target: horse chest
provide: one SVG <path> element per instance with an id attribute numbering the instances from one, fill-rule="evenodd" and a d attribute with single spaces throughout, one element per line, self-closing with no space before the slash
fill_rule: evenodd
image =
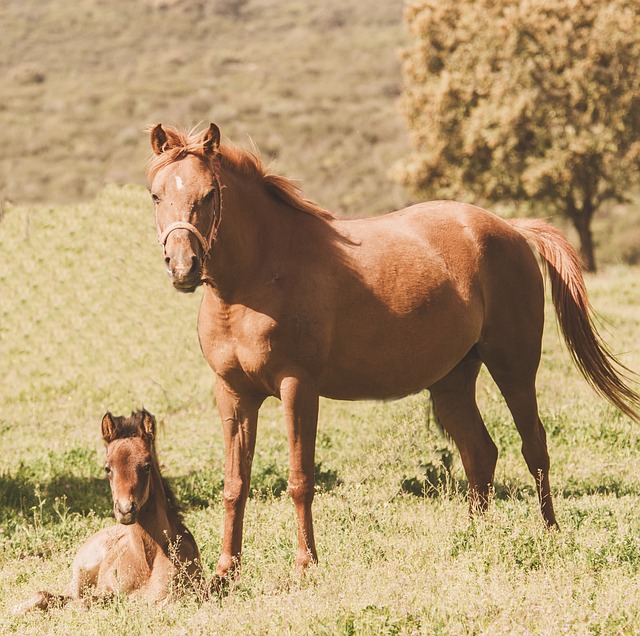
<path id="1" fill-rule="evenodd" d="M 272 359 L 278 327 L 277 322 L 268 316 L 243 308 L 199 315 L 199 338 L 204 355 L 212 369 L 219 375 L 226 377 L 240 371 L 245 375 L 251 377 L 260 376 L 269 365 Z"/>

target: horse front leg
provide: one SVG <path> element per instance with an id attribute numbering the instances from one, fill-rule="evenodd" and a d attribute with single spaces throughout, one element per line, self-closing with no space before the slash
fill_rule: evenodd
<path id="1" fill-rule="evenodd" d="M 317 563 L 317 554 L 315 545 L 312 516 L 312 504 L 314 496 L 315 444 L 317 425 L 319 396 L 312 382 L 296 376 L 289 376 L 282 381 L 280 387 L 280 395 L 283 405 L 288 437 L 290 470 L 288 484 L 288 491 L 295 505 L 298 527 L 298 546 L 295 565 L 303 572 L 311 563 Z"/>
<path id="2" fill-rule="evenodd" d="M 224 511 L 224 524 L 222 548 L 216 571 L 220 582 L 225 581 L 238 573 L 240 568 L 244 513 L 250 485 L 251 469 L 255 446 L 258 412 L 264 398 L 239 394 L 221 377 L 217 375 L 215 393 L 219 412 L 222 420 L 225 450 L 224 487 L 223 491 Z"/>

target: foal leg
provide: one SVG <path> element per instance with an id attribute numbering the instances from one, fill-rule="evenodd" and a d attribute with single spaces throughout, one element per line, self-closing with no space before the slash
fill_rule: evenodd
<path id="1" fill-rule="evenodd" d="M 244 511 L 249 491 L 252 462 L 254 453 L 257 427 L 258 411 L 263 399 L 238 395 L 221 376 L 217 376 L 215 393 L 219 412 L 222 420 L 225 450 L 224 486 L 223 495 L 225 513 L 222 548 L 215 575 L 223 579 L 240 569 Z"/>
<path id="2" fill-rule="evenodd" d="M 459 450 L 469 485 L 469 513 L 484 512 L 489 504 L 490 492 L 498 455 L 498 451 L 485 426 L 477 407 L 475 396 L 476 380 L 481 364 L 475 353 L 468 356 L 443 378 L 429 388 L 431 393 L 438 419 L 446 432 L 451 436 Z"/>
<path id="3" fill-rule="evenodd" d="M 319 395 L 313 388 L 313 382 L 293 375 L 283 378 L 280 387 L 280 396 L 283 404 L 288 436 L 290 469 L 288 484 L 288 490 L 295 506 L 298 526 L 298 546 L 296 558 L 296 567 L 303 572 L 311 563 L 317 563 L 317 554 L 315 545 L 312 516 L 312 504 L 314 496 L 315 468 L 315 442 L 317 426 Z"/>

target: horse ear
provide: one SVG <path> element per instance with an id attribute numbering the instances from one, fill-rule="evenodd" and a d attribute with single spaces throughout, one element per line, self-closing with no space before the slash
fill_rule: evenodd
<path id="1" fill-rule="evenodd" d="M 219 148 L 220 142 L 220 131 L 217 125 L 212 122 L 203 137 L 203 149 L 206 154 L 215 154 Z"/>
<path id="2" fill-rule="evenodd" d="M 116 433 L 116 424 L 110 412 L 107 412 L 103 417 L 101 426 L 102 430 L 102 435 L 105 442 L 109 443 L 115 439 Z"/>
<path id="3" fill-rule="evenodd" d="M 166 133 L 162 127 L 162 124 L 156 124 L 151 131 L 150 136 L 151 144 L 154 152 L 158 155 L 162 154 L 167 148 L 168 137 L 167 137 Z"/>
<path id="4" fill-rule="evenodd" d="M 155 437 L 155 432 L 156 424 L 155 417 L 147 411 L 143 409 L 143 413 L 142 428 L 143 432 L 153 440 Z"/>

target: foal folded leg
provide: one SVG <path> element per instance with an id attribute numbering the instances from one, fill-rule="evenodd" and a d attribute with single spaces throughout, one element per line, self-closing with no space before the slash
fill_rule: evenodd
<path id="1" fill-rule="evenodd" d="M 302 375 L 289 375 L 282 380 L 280 386 L 280 396 L 283 404 L 288 436 L 290 470 L 288 484 L 288 490 L 295 506 L 298 525 L 298 546 L 296 560 L 296 566 L 302 571 L 312 563 L 317 562 L 312 516 L 312 504 L 314 496 L 315 470 L 315 442 L 317 426 L 319 396 L 312 381 Z"/>
<path id="2" fill-rule="evenodd" d="M 116 537 L 116 526 L 103 529 L 91 536 L 80 548 L 74 559 L 72 566 L 72 581 L 68 584 L 64 594 L 56 594 L 45 591 L 39 591 L 32 598 L 17 605 L 13 609 L 14 613 L 23 614 L 35 610 L 46 610 L 52 607 L 62 607 L 73 601 L 81 599 L 90 588 L 95 588 L 98 578 L 99 570 L 107 552 L 111 549 Z"/>
<path id="3" fill-rule="evenodd" d="M 224 579 L 240 569 L 244 513 L 249 490 L 252 464 L 255 446 L 258 412 L 263 400 L 254 396 L 237 392 L 221 376 L 216 376 L 216 387 L 215 391 L 218 409 L 222 420 L 225 450 L 224 486 L 223 495 L 225 513 L 222 548 L 216 571 L 217 576 Z"/>
<path id="4" fill-rule="evenodd" d="M 436 414 L 444 430 L 451 436 L 459 450 L 469 485 L 469 504 L 470 514 L 476 512 L 484 512 L 488 507 L 498 454 L 498 450 L 487 430 L 478 410 L 475 397 L 476 379 L 482 363 L 471 353 L 443 378 L 429 388 L 434 403 Z"/>

